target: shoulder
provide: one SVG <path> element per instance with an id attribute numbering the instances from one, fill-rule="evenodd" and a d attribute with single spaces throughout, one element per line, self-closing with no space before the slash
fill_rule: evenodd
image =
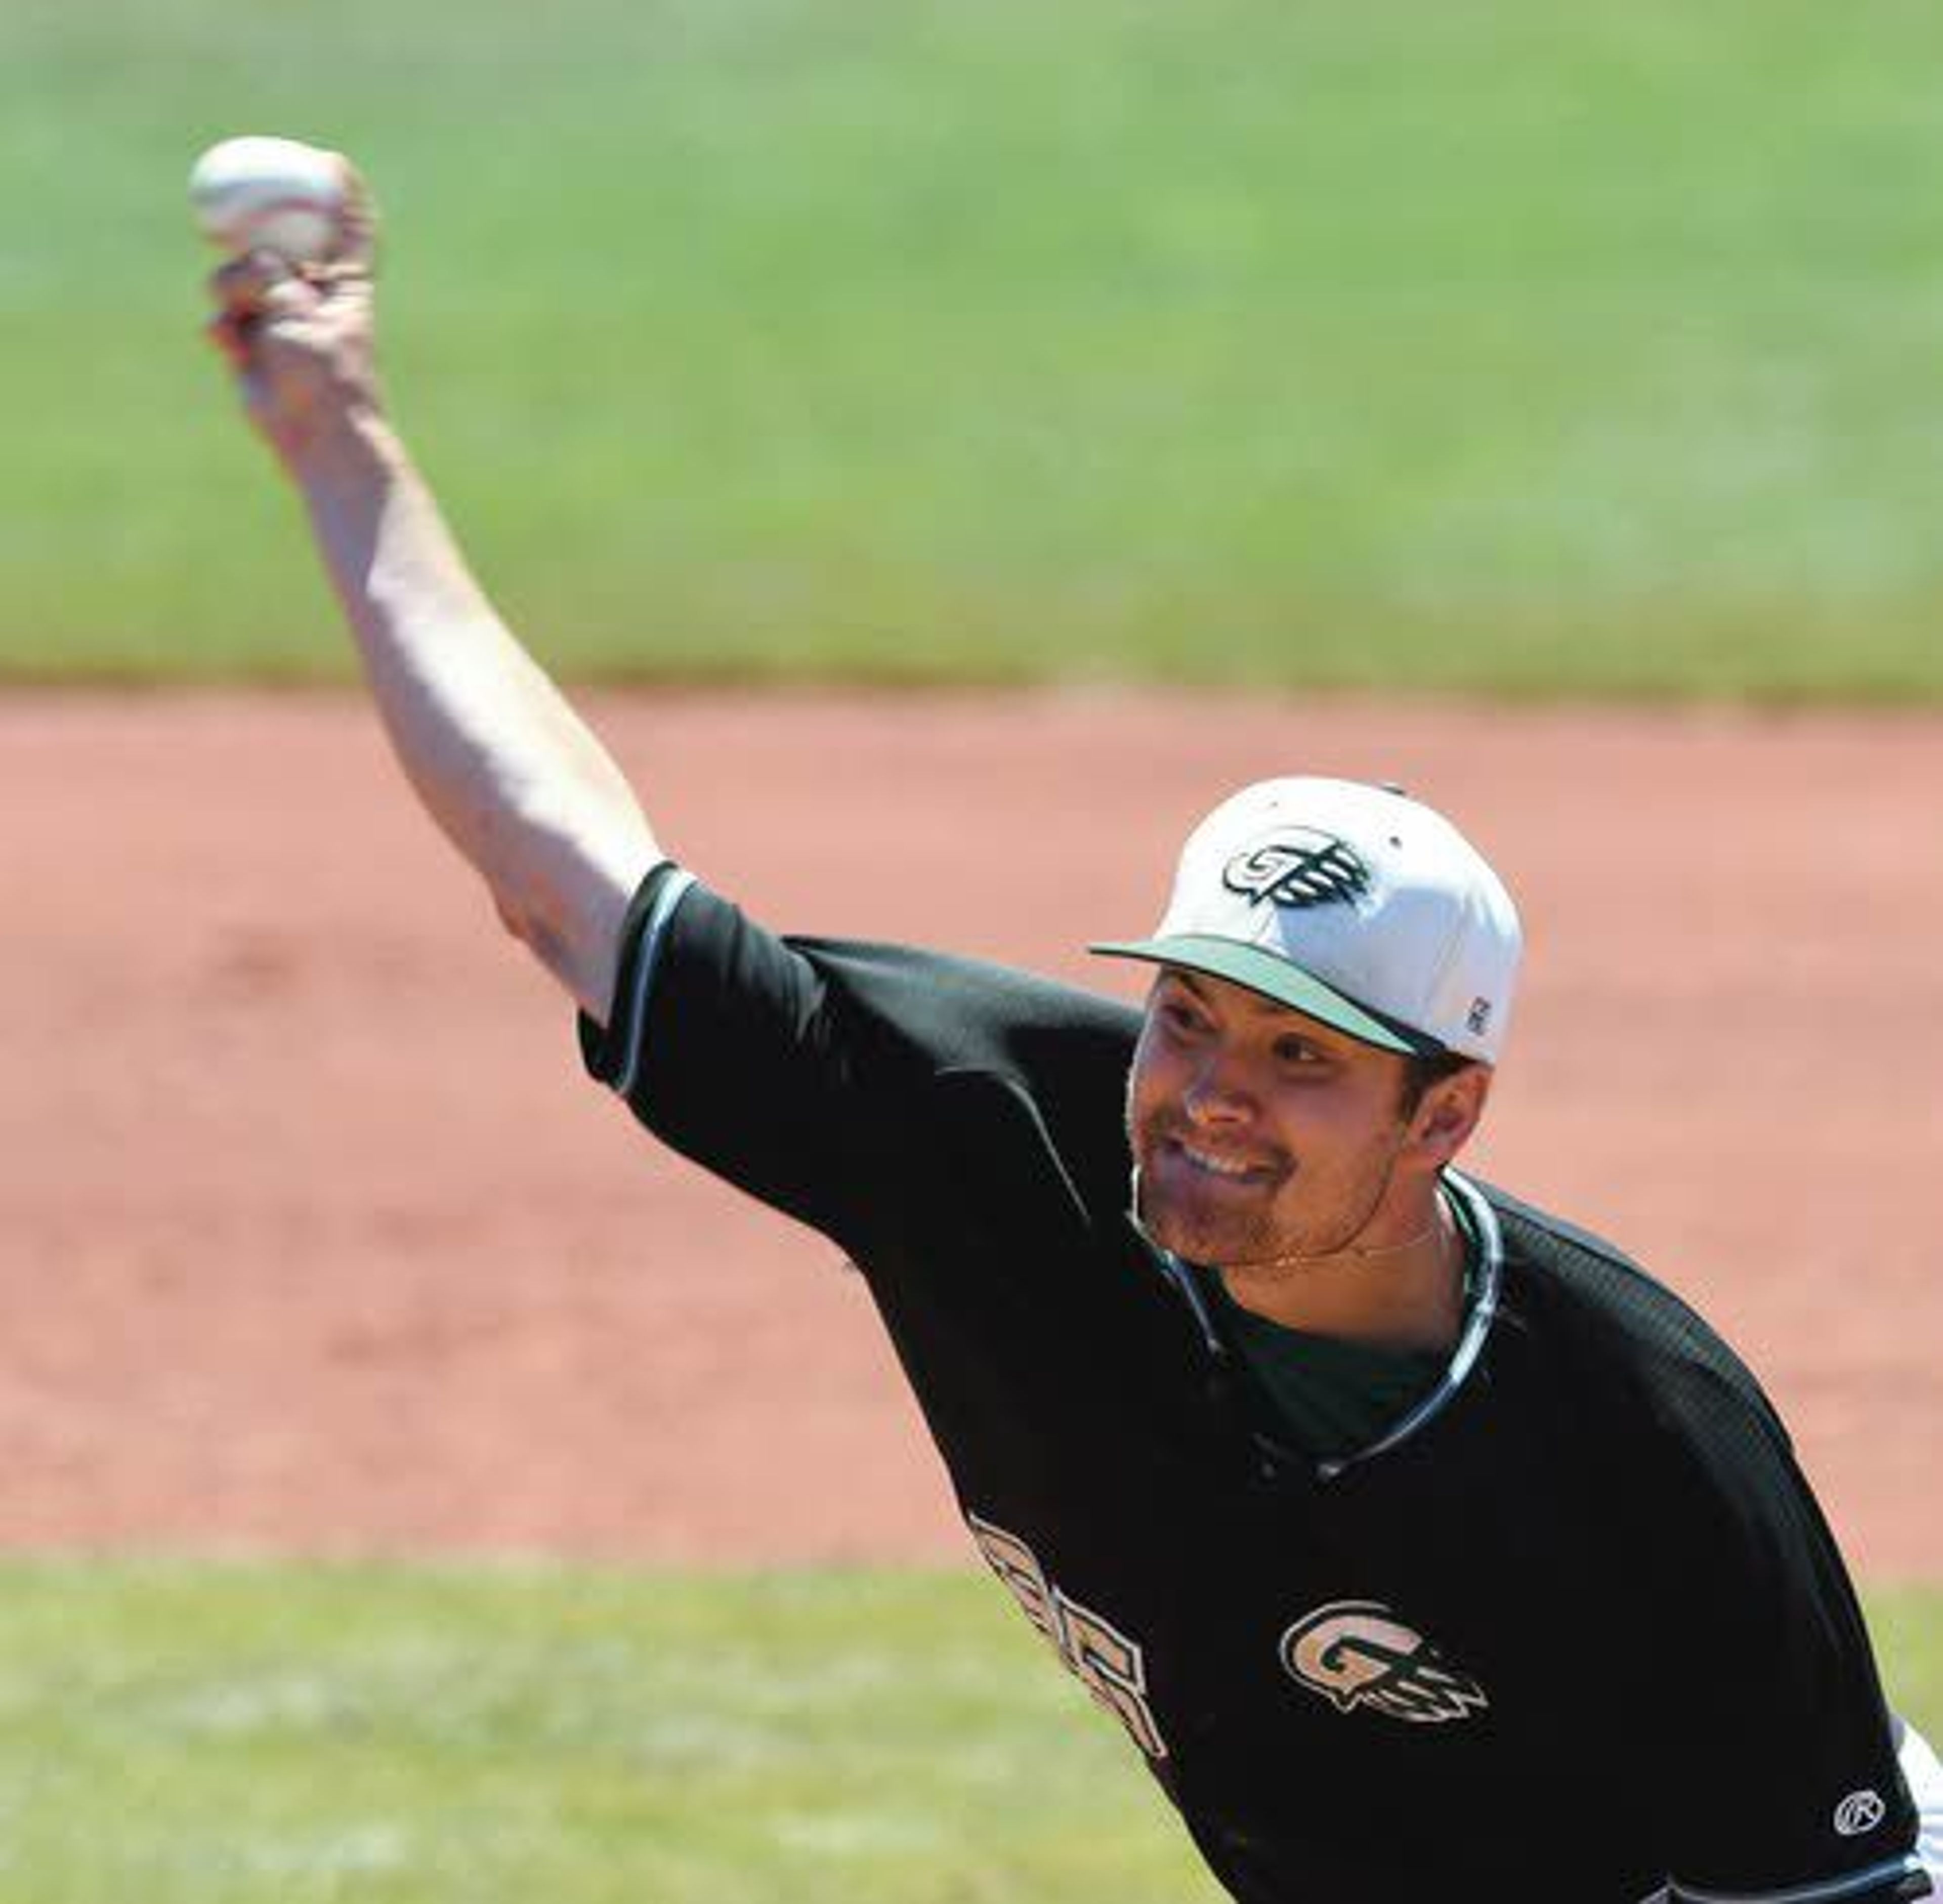
<path id="1" fill-rule="evenodd" d="M 1819 1509 L 1798 1466 L 1786 1428 L 1757 1377 L 1718 1331 L 1689 1303 L 1604 1239 L 1490 1187 L 1484 1192 L 1503 1229 L 1505 1270 L 1502 1324 L 1526 1351 L 1531 1376 L 1553 1397 L 1553 1414 L 1614 1480 L 1625 1482 L 1620 1499 L 1641 1504 L 1663 1535 L 1724 1559 L 1736 1552 L 1747 1567 L 1774 1565 L 1785 1550 L 1822 1546 Z"/>
<path id="2" fill-rule="evenodd" d="M 1087 1152 L 1123 1146 L 1124 1090 L 1141 1015 L 1125 1003 L 1016 967 L 919 946 L 866 939 L 771 932 L 698 883 L 686 889 L 669 924 L 648 993 L 657 1036 L 670 1048 L 697 1043 L 696 1027 L 768 1024 L 769 1043 L 787 1049 L 791 1067 L 811 1068 L 835 1097 L 878 1104 L 887 1115 L 929 1125 L 934 1114 L 1021 1116 L 1058 1133 L 1058 1147 Z"/>
<path id="3" fill-rule="evenodd" d="M 1502 1230 L 1505 1273 L 1502 1318 L 1508 1333 L 1525 1339 L 1555 1383 L 1576 1396 L 1588 1417 L 1610 1417 L 1611 1429 L 1671 1451 L 1717 1450 L 1751 1437 L 1782 1457 L 1791 1452 L 1785 1430 L 1757 1377 L 1717 1328 L 1692 1304 L 1607 1239 L 1488 1185 L 1478 1184 Z"/>
<path id="4" fill-rule="evenodd" d="M 936 1072 L 962 1069 L 1028 1071 L 1094 1059 L 1124 1065 L 1139 1028 L 1138 1012 L 1104 996 L 1002 965 L 911 945 L 772 930 L 724 895 L 677 868 L 664 867 L 643 888 L 629 922 L 625 989 L 613 1016 L 663 1021 L 711 1023 L 730 1016 L 748 1023 L 766 1020 L 807 1048 L 845 1049 L 852 1061 Z"/>
<path id="5" fill-rule="evenodd" d="M 1140 1027 L 1138 1012 L 1104 996 L 1013 967 L 914 945 L 790 935 L 783 941 L 816 972 L 838 1006 L 856 1020 L 900 1035 L 940 1071 L 984 1070 L 1031 1079 L 1093 1061 L 1125 1070 Z"/>
<path id="6" fill-rule="evenodd" d="M 1091 1208 L 1099 1172 L 1118 1172 L 1124 1200 L 1123 1090 L 1140 1015 L 1110 998 L 996 963 L 901 944 L 775 932 L 677 868 L 665 868 L 645 883 L 631 913 L 614 1006 L 606 1027 L 582 1026 L 588 1067 L 619 1091 L 643 1123 L 686 1155 L 764 1199 L 825 1230 L 853 1230 L 864 1215 L 919 1207 L 947 1186 L 959 1196 L 1002 1181 L 1036 1181 L 1048 1159 Z"/>
<path id="7" fill-rule="evenodd" d="M 1125 1135 L 1125 1083 L 1141 1021 L 1138 1011 L 1108 997 L 1018 969 L 913 946 L 846 940 L 793 939 L 788 942 L 821 975 L 833 1018 L 849 1022 L 845 1039 L 855 1054 L 875 1053 L 874 1066 L 901 1079 L 900 1093 L 919 1128 L 948 1131 L 963 1190 L 983 1178 L 987 1191 L 1047 1172 L 1091 1211 L 1122 1209 L 1130 1163 Z"/>
<path id="8" fill-rule="evenodd" d="M 1496 1218 L 1503 1236 L 1510 1310 L 1546 1325 L 1562 1351 L 1576 1347 L 1606 1358 L 1616 1371 L 1634 1367 L 1661 1380 L 1686 1374 L 1760 1394 L 1757 1381 L 1717 1328 L 1690 1302 L 1607 1239 L 1487 1184 L 1475 1184 Z"/>

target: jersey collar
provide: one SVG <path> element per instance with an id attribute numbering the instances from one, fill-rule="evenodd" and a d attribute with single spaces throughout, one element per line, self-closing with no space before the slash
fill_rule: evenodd
<path id="1" fill-rule="evenodd" d="M 1474 1249 L 1475 1279 L 1464 1328 L 1437 1384 L 1377 1441 L 1351 1454 L 1324 1459 L 1314 1463 L 1318 1478 L 1326 1482 L 1400 1446 L 1443 1412 L 1460 1390 L 1481 1356 L 1498 1308 L 1503 1273 L 1503 1236 L 1496 1214 L 1478 1187 L 1460 1172 L 1447 1169 L 1443 1178 L 1444 1194 Z M 1156 1245 L 1156 1253 L 1170 1284 L 1191 1310 L 1210 1356 L 1224 1359 L 1229 1354 L 1194 1274 L 1178 1257 Z"/>

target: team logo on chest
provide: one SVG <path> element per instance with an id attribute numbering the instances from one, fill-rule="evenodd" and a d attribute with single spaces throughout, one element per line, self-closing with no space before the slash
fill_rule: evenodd
<path id="1" fill-rule="evenodd" d="M 1340 1602 L 1326 1605 L 1303 1617 L 1283 1635 L 1278 1650 L 1283 1666 L 1300 1684 L 1329 1700 L 1341 1714 L 1364 1707 L 1410 1724 L 1466 1719 L 1489 1706 L 1488 1697 L 1475 1678 L 1441 1658 L 1427 1640 L 1379 1602 Z"/>

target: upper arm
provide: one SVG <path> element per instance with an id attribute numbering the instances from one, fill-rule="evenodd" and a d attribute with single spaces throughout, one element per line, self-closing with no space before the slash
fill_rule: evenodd
<path id="1" fill-rule="evenodd" d="M 867 1201 L 891 1202 L 909 1183 L 898 1163 L 909 1129 L 902 1107 L 919 1100 L 922 1063 L 898 1055 L 866 1015 L 849 1008 L 817 960 L 764 929 L 674 866 L 663 863 L 632 895 L 616 935 L 615 978 L 600 1021 L 582 1015 L 582 1051 L 591 1073 L 617 1091 L 643 1123 L 676 1150 L 761 1200 L 832 1234 L 848 1228 L 847 1214 Z"/>
<path id="2" fill-rule="evenodd" d="M 869 1235 L 929 1234 L 942 1201 L 964 1193 L 968 1166 L 991 1150 L 990 1126 L 967 1132 L 962 1080 L 968 1075 L 1030 1088 L 1036 1137 L 1088 1184 L 1110 1177 L 1112 1208 L 1122 1207 L 1127 1167 L 1120 1113 L 1134 1015 L 1112 1002 L 1008 969 L 905 946 L 778 937 L 675 866 L 658 866 L 631 900 L 620 930 L 612 998 L 582 1022 L 588 1068 L 619 1092 L 642 1122 L 677 1150 L 753 1195 L 839 1238 L 855 1254 Z"/>

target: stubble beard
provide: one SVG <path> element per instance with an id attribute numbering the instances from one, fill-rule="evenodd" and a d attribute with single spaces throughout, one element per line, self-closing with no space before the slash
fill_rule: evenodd
<path id="1" fill-rule="evenodd" d="M 1288 1158 L 1277 1194 L 1257 1211 L 1243 1212 L 1206 1207 L 1222 1193 L 1211 1187 L 1203 1208 L 1194 1208 L 1193 1198 L 1174 1197 L 1163 1203 L 1154 1196 L 1150 1162 L 1171 1138 L 1185 1135 L 1164 1117 L 1138 1122 L 1129 1112 L 1129 1137 L 1134 1161 L 1132 1184 L 1132 1211 L 1142 1233 L 1158 1245 L 1186 1261 L 1224 1269 L 1297 1273 L 1308 1264 L 1341 1258 L 1365 1232 L 1389 1193 L 1397 1163 L 1395 1150 L 1318 1209 L 1287 1206 L 1285 1193 L 1301 1167 Z"/>

